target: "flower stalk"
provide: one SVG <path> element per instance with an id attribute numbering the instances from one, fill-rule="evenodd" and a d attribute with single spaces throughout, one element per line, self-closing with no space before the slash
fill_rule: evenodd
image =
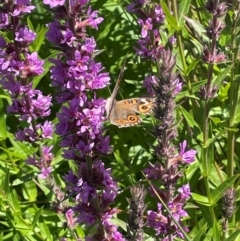
<path id="1" fill-rule="evenodd" d="M 88 1 L 67 1 L 66 4 L 49 1 L 43 1 L 56 9 L 55 14 L 55 21 L 48 24 L 49 30 L 46 35 L 49 41 L 61 50 L 61 54 L 58 55 L 57 59 L 51 59 L 52 64 L 51 70 L 52 87 L 61 87 L 61 92 L 55 97 L 58 103 L 63 104 L 57 117 L 59 122 L 56 126 L 56 134 L 62 137 L 60 145 L 63 149 L 63 157 L 67 160 L 73 161 L 76 167 L 76 172 L 70 171 L 65 177 L 69 193 L 74 199 L 72 206 L 67 212 L 71 215 L 66 215 L 69 224 L 73 227 L 77 225 L 85 225 L 95 231 L 84 238 L 89 241 L 96 240 L 124 240 L 118 231 L 116 226 L 111 222 L 112 217 L 117 213 L 116 209 L 110 207 L 114 200 L 117 194 L 118 188 L 116 183 L 111 176 L 111 170 L 106 168 L 100 156 L 109 153 L 111 149 L 109 145 L 109 137 L 105 135 L 103 128 L 105 105 L 105 100 L 97 97 L 97 90 L 106 87 L 109 83 L 110 79 L 108 73 L 104 72 L 101 63 L 97 63 L 94 58 L 99 51 L 95 39 L 87 34 L 87 28 L 93 28 L 97 30 L 99 24 L 103 21 L 103 17 L 98 17 L 98 11 L 93 11 Z M 61 8 L 63 14 L 59 14 Z"/>
<path id="2" fill-rule="evenodd" d="M 144 3 L 141 9 L 137 8 L 137 0 L 128 6 L 128 11 L 132 13 L 139 13 L 137 14 L 143 18 L 138 20 L 138 22 L 142 28 L 141 37 L 138 41 L 139 47 L 135 49 L 138 56 L 149 59 L 156 64 L 157 74 L 145 78 L 144 85 L 147 89 L 149 94 L 155 96 L 155 102 L 154 116 L 157 122 L 154 128 L 153 134 L 156 138 L 157 144 L 154 148 L 154 153 L 157 160 L 156 163 L 149 163 L 149 167 L 144 170 L 146 176 L 148 180 L 158 180 L 164 188 L 159 188 L 153 185 L 149 188 L 153 196 L 161 196 L 157 211 L 147 210 L 147 225 L 156 231 L 156 236 L 162 240 L 173 240 L 175 237 L 184 238 L 185 233 L 182 233 L 172 219 L 171 213 L 179 224 L 182 225 L 182 219 L 188 215 L 183 208 L 185 202 L 190 196 L 190 192 L 189 183 L 177 189 L 177 185 L 181 175 L 180 169 L 184 164 L 194 162 L 196 151 L 192 150 L 186 151 L 187 145 L 186 141 L 180 144 L 180 151 L 178 152 L 175 142 L 177 136 L 176 125 L 176 118 L 174 114 L 176 106 L 175 101 L 175 96 L 182 89 L 182 84 L 179 80 L 176 73 L 176 58 L 173 54 L 170 48 L 165 47 L 166 43 L 163 42 L 160 34 L 164 29 L 164 24 L 165 16 L 160 5 L 148 2 Z M 169 207 L 170 213 L 164 207 L 165 205 Z M 161 202 L 161 199 L 164 203 L 164 206 Z M 185 231 L 188 228 L 184 227 Z M 142 14 L 139 14 L 140 10 Z M 154 193 L 156 191 L 158 195 Z"/>

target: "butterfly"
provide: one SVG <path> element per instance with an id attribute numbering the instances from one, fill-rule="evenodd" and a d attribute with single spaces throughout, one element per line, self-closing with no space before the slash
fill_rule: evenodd
<path id="1" fill-rule="evenodd" d="M 123 74 L 126 61 L 126 57 L 124 61 L 124 62 L 114 89 L 111 95 L 107 100 L 106 102 L 105 109 L 107 114 L 107 118 L 110 120 L 111 124 L 118 126 L 119 128 L 133 126 L 138 125 L 142 121 L 140 116 L 137 114 L 151 114 L 153 110 L 155 103 L 155 99 L 153 98 L 136 98 L 126 99 L 118 101 L 115 99 L 118 92 Z"/>

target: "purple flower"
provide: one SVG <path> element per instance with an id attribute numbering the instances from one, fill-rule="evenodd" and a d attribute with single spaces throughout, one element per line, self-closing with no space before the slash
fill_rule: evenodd
<path id="1" fill-rule="evenodd" d="M 142 38 L 146 38 L 148 35 L 149 30 L 152 30 L 153 26 L 152 24 L 152 20 L 153 19 L 149 18 L 145 20 L 145 22 L 141 19 L 138 20 L 139 25 L 143 27 L 142 28 L 141 34 Z"/>
<path id="2" fill-rule="evenodd" d="M 178 189 L 178 192 L 181 194 L 181 198 L 185 200 L 189 199 L 191 195 L 190 188 L 189 184 L 185 184 L 187 185 L 184 185 Z"/>
<path id="3" fill-rule="evenodd" d="M 25 57 L 26 57 L 26 60 L 24 61 L 25 67 L 24 65 L 22 69 L 21 68 L 22 74 L 24 76 L 30 77 L 37 76 L 43 73 L 44 69 L 43 68 L 44 61 L 38 59 L 38 54 L 35 52 L 34 52 L 30 54 L 27 53 Z"/>
<path id="4" fill-rule="evenodd" d="M 190 163 L 194 161 L 195 160 L 195 156 L 197 152 L 194 150 L 190 150 L 185 152 L 185 150 L 187 146 L 187 141 L 185 140 L 186 141 L 182 141 L 184 142 L 180 144 L 180 151 L 179 155 L 181 158 L 182 162 L 186 163 Z"/>
<path id="5" fill-rule="evenodd" d="M 53 8 L 59 6 L 63 6 L 65 2 L 65 0 L 43 0 L 44 5 L 45 4 L 49 4 L 51 8 Z"/>
<path id="6" fill-rule="evenodd" d="M 82 202 L 86 204 L 92 199 L 96 199 L 97 195 L 96 190 L 96 188 L 91 187 L 87 182 L 83 182 L 81 186 L 81 192 L 76 196 L 76 200 L 80 202 Z"/>
<path id="7" fill-rule="evenodd" d="M 168 205 L 169 209 L 170 209 L 172 214 L 176 220 L 176 221 L 180 221 L 181 219 L 182 218 L 188 216 L 187 212 L 184 210 L 183 209 L 184 204 L 179 202 L 177 203 L 169 202 Z"/>
<path id="8" fill-rule="evenodd" d="M 158 81 L 157 77 L 155 76 L 149 76 L 147 77 L 146 77 L 143 83 L 143 85 L 146 89 L 147 87 L 147 91 L 150 96 L 154 96 L 155 94 L 155 90 L 154 92 L 153 86 L 157 85 Z"/>
<path id="9" fill-rule="evenodd" d="M 176 38 L 173 36 L 171 36 L 168 41 L 169 41 L 170 44 L 173 45 L 176 43 Z"/>
<path id="10" fill-rule="evenodd" d="M 176 87 L 175 88 L 173 92 L 174 96 L 175 95 L 181 91 L 183 83 L 182 85 L 182 81 L 181 83 L 179 79 L 176 79 L 173 83 L 172 85 Z"/>
<path id="11" fill-rule="evenodd" d="M 35 40 L 36 36 L 36 33 L 35 33 L 27 28 L 27 27 L 22 28 L 22 26 L 15 34 L 15 39 L 16 41 L 24 43 L 26 45 L 30 44 L 31 42 Z"/>
<path id="12" fill-rule="evenodd" d="M 31 13 L 32 10 L 35 9 L 35 6 L 28 6 L 26 5 L 30 4 L 31 1 L 27 0 L 15 0 L 15 8 L 12 14 L 12 16 L 16 16 L 23 15 L 25 13 Z"/>
<path id="13" fill-rule="evenodd" d="M 38 176 L 39 178 L 44 179 L 48 177 L 52 171 L 52 167 L 46 167 L 48 168 L 42 167 L 41 170 L 41 172 Z"/>
<path id="14" fill-rule="evenodd" d="M 154 18 L 157 23 L 163 23 L 165 19 L 165 15 L 160 5 L 156 5 L 158 6 L 155 6 L 154 11 L 155 11 L 155 15 Z"/>
<path id="15" fill-rule="evenodd" d="M 2 37 L 0 37 L 0 48 L 2 48 L 6 47 L 6 43 L 7 44 L 5 39 Z"/>
<path id="16" fill-rule="evenodd" d="M 16 140 L 20 141 L 24 141 L 32 143 L 37 139 L 36 133 L 34 131 L 31 126 L 28 128 L 24 128 L 24 130 L 20 130 L 17 132 L 16 133 Z"/>
<path id="17" fill-rule="evenodd" d="M 9 24 L 9 17 L 7 13 L 0 12 L 0 29 L 2 29 L 6 28 Z"/>
<path id="18" fill-rule="evenodd" d="M 73 44 L 76 39 L 76 38 L 71 30 L 67 29 L 64 31 L 65 30 L 61 31 L 62 35 L 62 37 L 61 44 L 65 44 L 65 42 L 68 46 L 73 47 Z"/>
<path id="19" fill-rule="evenodd" d="M 60 29 L 60 24 L 57 22 L 53 22 L 48 24 L 47 23 L 48 31 L 46 34 L 46 38 L 51 42 L 55 44 L 60 44 L 62 40 L 63 36 L 62 38 L 62 33 Z"/>
<path id="20" fill-rule="evenodd" d="M 98 29 L 98 24 L 100 24 L 103 20 L 103 18 L 102 17 L 98 17 L 98 11 L 95 11 L 91 12 L 91 6 L 90 6 L 87 11 L 88 21 L 88 25 L 94 27 L 92 28 Z"/>
<path id="21" fill-rule="evenodd" d="M 44 146 L 43 145 L 42 150 L 44 161 L 46 161 L 47 164 L 50 165 L 53 158 L 54 157 L 52 153 L 51 152 L 51 151 L 53 147 L 54 146 Z"/>
<path id="22" fill-rule="evenodd" d="M 1 80 L 0 82 L 3 88 L 7 90 L 12 96 L 18 96 L 20 93 L 21 87 L 20 82 L 15 81 L 12 75 L 8 74 L 9 75 L 4 76 Z"/>
<path id="23" fill-rule="evenodd" d="M 162 213 L 161 208 L 162 210 L 162 206 L 159 202 L 158 204 L 158 210 L 159 211 L 155 212 L 151 210 L 147 211 L 147 218 L 148 226 L 149 226 L 155 229 L 157 235 L 167 233 L 167 219 Z"/>
<path id="24" fill-rule="evenodd" d="M 43 126 L 41 126 L 42 132 L 42 137 L 48 139 L 52 139 L 53 135 L 53 124 L 49 121 L 45 121 Z"/>
<path id="25" fill-rule="evenodd" d="M 70 72 L 77 75 L 79 73 L 84 72 L 88 70 L 88 63 L 90 59 L 90 56 L 85 55 L 82 55 L 80 51 L 76 50 L 74 54 L 74 59 L 68 60 L 67 63 L 70 66 L 69 71 Z M 71 85 L 69 85 L 68 87 L 69 89 Z"/>
<path id="26" fill-rule="evenodd" d="M 84 51 L 85 51 L 91 54 L 96 48 L 96 42 L 94 38 L 92 37 L 90 38 L 86 38 L 85 40 L 85 44 L 81 46 L 81 50 Z"/>
<path id="27" fill-rule="evenodd" d="M 74 217 L 74 213 L 73 209 L 69 209 L 66 213 L 65 215 L 67 220 L 68 227 L 71 229 L 73 229 L 75 227 L 77 219 L 75 218 Z"/>

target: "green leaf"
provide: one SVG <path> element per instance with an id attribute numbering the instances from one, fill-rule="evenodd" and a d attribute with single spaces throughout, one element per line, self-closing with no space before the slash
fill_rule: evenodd
<path id="1" fill-rule="evenodd" d="M 0 99 L 0 127 L 1 125 L 0 132 L 0 139 L 6 139 L 7 137 L 7 133 L 6 122 L 5 113 L 3 105 L 2 99 Z"/>
<path id="2" fill-rule="evenodd" d="M 196 241 L 200 241 L 204 239 L 201 238 L 206 235 L 206 230 L 207 232 L 208 226 L 206 221 L 203 217 L 202 219 L 198 221 L 198 225 L 195 225 L 189 234 L 190 237 L 192 237 L 192 240 Z"/>
<path id="3" fill-rule="evenodd" d="M 34 155 L 32 154 L 36 153 L 36 149 L 32 146 L 26 146 L 28 145 L 24 143 L 19 141 L 15 141 L 15 137 L 10 133 L 8 133 L 8 137 L 10 141 L 14 148 L 14 152 L 15 150 L 21 158 L 26 159 L 27 159 L 28 154 L 29 155 Z"/>
<path id="4" fill-rule="evenodd" d="M 191 128 L 195 127 L 194 126 L 198 128 L 200 131 L 200 128 L 193 118 L 192 115 L 181 106 L 179 106 L 179 108 L 183 115 L 186 121 Z"/>
<path id="5" fill-rule="evenodd" d="M 230 87 L 230 83 L 228 83 L 225 85 L 220 86 L 218 95 L 218 99 L 222 102 L 223 102 L 228 99 L 228 92 Z"/>
<path id="6" fill-rule="evenodd" d="M 212 232 L 212 236 L 213 240 L 221 240 L 220 237 L 220 233 L 219 232 L 220 228 L 216 219 L 214 219 Z"/>
<path id="7" fill-rule="evenodd" d="M 1 185 L 4 191 L 4 197 L 5 195 L 7 196 L 10 192 L 9 179 L 10 181 L 10 172 L 8 168 L 5 168 L 5 173 L 6 173 L 5 177 L 2 182 Z"/>
<path id="8" fill-rule="evenodd" d="M 37 34 L 37 36 L 35 40 L 33 42 L 30 47 L 31 47 L 31 50 L 35 52 L 39 52 L 40 49 L 44 42 L 46 38 L 46 36 L 45 35 L 48 30 L 48 28 L 42 28 Z"/>
<path id="9" fill-rule="evenodd" d="M 15 190 L 12 190 L 10 194 L 7 196 L 7 200 L 8 204 L 9 205 L 11 210 L 12 210 L 13 216 L 14 214 L 15 213 L 21 214 L 19 213 L 21 213 L 21 209 L 20 204 L 18 198 L 18 196 Z"/>
<path id="10" fill-rule="evenodd" d="M 33 173 L 29 173 L 29 174 L 24 175 L 19 178 L 15 179 L 12 183 L 12 186 L 16 186 L 24 183 L 27 182 L 31 181 L 33 178 Z"/>
<path id="11" fill-rule="evenodd" d="M 198 91 L 201 87 L 201 86 L 205 85 L 207 81 L 205 80 L 201 80 L 203 81 L 198 81 L 192 84 L 192 92 L 193 94 Z M 176 99 L 176 101 L 178 101 L 187 96 L 189 96 L 189 91 L 187 90 L 182 90 L 181 92 L 177 94 Z M 192 97 L 194 97 L 193 95 Z"/>
<path id="12" fill-rule="evenodd" d="M 240 236 L 239 238 L 240 234 L 240 230 L 238 228 L 238 230 L 231 234 L 225 241 L 233 241 L 240 240 Z"/>
<path id="13" fill-rule="evenodd" d="M 196 69 L 196 67 L 200 61 L 201 60 L 196 60 L 192 61 L 190 65 L 188 67 L 186 72 L 186 76 L 188 76 L 192 71 Z M 198 82 L 202 82 L 200 81 L 199 81 L 196 83 L 193 84 L 197 84 Z"/>
<path id="14" fill-rule="evenodd" d="M 236 176 L 233 176 L 226 180 L 213 190 L 210 195 L 210 203 L 211 205 L 215 205 L 219 200 L 220 199 L 222 198 L 227 189 L 229 189 L 235 182 L 238 177 L 239 179 L 239 175 L 234 175 Z"/>
<path id="15" fill-rule="evenodd" d="M 50 231 L 49 230 L 48 225 L 43 221 L 39 222 L 39 225 L 38 225 L 40 229 L 40 232 L 43 237 L 44 238 L 48 241 L 52 241 L 53 239 Z"/>
<path id="16" fill-rule="evenodd" d="M 206 31 L 205 27 L 201 24 L 193 19 L 191 19 L 185 16 L 183 16 L 188 23 L 192 28 L 199 36 L 207 38 L 205 34 L 204 34 Z"/>
<path id="17" fill-rule="evenodd" d="M 166 19 L 169 25 L 176 30 L 178 30 L 177 22 L 175 18 L 172 15 L 169 10 L 169 9 L 163 0 L 160 0 L 160 4 L 166 17 Z"/>
<path id="18" fill-rule="evenodd" d="M 24 196 L 26 196 L 25 198 L 29 200 L 30 201 L 35 201 L 37 197 L 38 193 L 37 192 L 36 184 L 32 181 L 27 181 L 26 183 L 25 181 L 23 185 L 24 189 Z"/>
<path id="19" fill-rule="evenodd" d="M 183 0 L 185 1 L 180 1 L 179 10 L 180 15 L 179 17 L 178 24 L 178 28 L 181 29 L 182 29 L 182 28 L 184 25 L 184 15 L 188 15 L 186 14 L 188 13 L 190 8 L 191 0 Z"/>
<path id="20" fill-rule="evenodd" d="M 199 203 L 205 206 L 210 206 L 210 204 L 208 198 L 199 194 L 193 193 L 191 193 L 191 195 L 193 199 L 194 200 Z"/>
<path id="21" fill-rule="evenodd" d="M 235 114 L 233 123 L 236 124 L 238 124 L 240 121 L 240 103 L 238 103 L 237 108 Z"/>
<path id="22" fill-rule="evenodd" d="M 40 216 L 41 216 L 43 211 L 43 207 L 40 207 L 35 214 L 34 217 L 32 224 L 32 227 L 35 228 L 37 223 L 39 220 Z"/>
<path id="23" fill-rule="evenodd" d="M 233 65 L 231 65 L 229 66 L 222 71 L 220 71 L 220 72 L 217 76 L 217 78 L 213 81 L 212 85 L 221 86 L 222 86 L 222 83 L 225 78 L 233 67 Z"/>

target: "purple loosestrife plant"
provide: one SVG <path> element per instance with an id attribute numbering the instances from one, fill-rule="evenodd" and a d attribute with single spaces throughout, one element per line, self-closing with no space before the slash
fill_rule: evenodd
<path id="1" fill-rule="evenodd" d="M 179 183 L 182 172 L 181 170 L 183 166 L 192 162 L 195 160 L 196 151 L 192 150 L 187 150 L 187 141 L 181 142 L 179 150 L 175 145 L 177 136 L 176 125 L 176 119 L 174 114 L 175 106 L 175 96 L 182 89 L 182 84 L 179 80 L 175 71 L 176 65 L 176 59 L 169 47 L 165 47 L 166 43 L 164 43 L 161 37 L 161 31 L 165 31 L 163 27 L 165 16 L 160 5 L 147 1 L 135 1 L 127 7 L 128 11 L 137 15 L 139 24 L 141 28 L 141 38 L 137 41 L 138 45 L 136 49 L 136 53 L 139 57 L 150 59 L 156 65 L 158 72 L 154 75 L 150 76 L 145 79 L 144 84 L 151 96 L 155 95 L 156 103 L 154 114 L 157 122 L 153 132 L 157 140 L 157 144 L 154 148 L 154 153 L 158 161 L 155 163 L 149 163 L 149 167 L 144 170 L 148 180 L 158 180 L 161 184 L 161 189 L 154 185 L 150 189 L 153 196 L 158 195 L 168 208 L 170 213 L 165 209 L 162 203 L 158 203 L 157 211 L 147 210 L 147 226 L 155 229 L 157 237 L 166 241 L 175 238 L 185 238 L 183 231 L 187 231 L 187 227 L 183 226 L 182 219 L 186 217 L 187 213 L 184 209 L 184 205 L 191 195 L 189 184 L 186 184 L 179 187 Z M 180 231 L 179 225 L 184 227 Z M 129 226 L 133 225 L 129 222 Z"/>
<path id="2" fill-rule="evenodd" d="M 21 22 L 23 16 L 31 12 L 35 7 L 31 5 L 31 1 L 24 0 L 26 1 L 8 1 L 2 4 L 0 11 L 1 11 L 1 22 L 0 26 L 2 32 L 12 32 L 13 39 L 7 41 L 2 37 L 0 37 L 0 65 L 1 85 L 10 95 L 13 103 L 7 108 L 7 112 L 18 116 L 19 120 L 26 123 L 26 128 L 19 130 L 16 134 L 16 140 L 27 142 L 38 147 L 38 154 L 33 155 L 28 157 L 27 163 L 36 167 L 37 167 L 40 173 L 39 178 L 48 178 L 52 170 L 51 164 L 53 157 L 51 151 L 52 147 L 47 146 L 43 144 L 46 139 L 52 139 L 53 129 L 53 125 L 50 121 L 46 120 L 43 124 L 37 123 L 38 118 L 47 117 L 50 115 L 51 96 L 44 96 L 40 90 L 33 89 L 32 79 L 36 76 L 43 74 L 43 65 L 44 61 L 40 59 L 36 52 L 31 52 L 29 47 L 36 37 L 36 34 L 28 28 L 25 24 Z"/>
<path id="3" fill-rule="evenodd" d="M 98 24 L 102 22 L 104 18 L 98 17 L 98 12 L 92 10 L 88 3 L 89 1 L 77 0 L 79 1 L 65 1 L 43 2 L 55 8 L 55 21 L 47 25 L 49 29 L 46 35 L 47 39 L 56 47 L 62 51 L 57 58 L 50 60 L 53 64 L 51 71 L 52 86 L 61 88 L 61 92 L 57 94 L 56 99 L 58 103 L 64 103 L 59 114 L 57 115 L 59 122 L 56 126 L 56 133 L 61 137 L 61 141 L 60 145 L 63 149 L 63 158 L 74 161 L 77 168 L 76 172 L 70 171 L 65 177 L 68 192 L 74 197 L 74 202 L 73 207 L 66 212 L 67 223 L 72 230 L 77 223 L 91 228 L 90 235 L 85 238 L 85 240 L 112 240 L 124 240 L 118 231 L 116 226 L 112 224 L 111 219 L 117 211 L 109 207 L 117 195 L 118 188 L 116 183 L 111 176 L 111 170 L 106 168 L 100 157 L 110 151 L 109 140 L 109 136 L 104 136 L 103 127 L 105 104 L 105 100 L 97 97 L 96 90 L 106 87 L 109 83 L 110 79 L 108 73 L 104 72 L 101 63 L 98 63 L 93 59 L 98 52 L 95 39 L 87 34 L 87 27 L 98 29 Z"/>

